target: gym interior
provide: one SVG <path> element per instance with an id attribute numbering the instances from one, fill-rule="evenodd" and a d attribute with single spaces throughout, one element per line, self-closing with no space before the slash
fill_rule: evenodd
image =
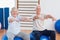
<path id="1" fill-rule="evenodd" d="M 33 19 L 36 14 L 36 11 L 37 11 L 38 14 L 40 12 L 41 14 L 43 14 L 43 15 L 48 15 L 48 17 L 53 18 L 54 17 L 56 19 L 54 22 L 54 23 L 52 22 L 53 24 L 52 25 L 49 24 L 51 23 L 49 20 L 44 22 L 43 24 L 45 25 L 43 25 L 44 27 L 43 29 L 45 28 L 46 29 L 47 28 L 48 29 L 54 30 L 54 33 L 55 33 L 55 40 L 60 40 L 60 5 L 59 5 L 60 4 L 60 0 L 0 0 L 0 40 L 9 40 L 9 38 L 8 37 L 6 39 L 7 32 L 9 28 L 9 19 L 8 19 L 9 17 L 11 18 L 10 16 L 11 16 L 11 13 L 14 13 L 12 12 L 14 10 L 14 8 L 16 8 L 18 12 L 19 16 L 26 17 L 26 18 L 24 18 L 24 20 L 26 20 L 26 21 L 20 21 L 20 31 L 26 33 L 28 35 L 33 38 L 30 38 L 30 40 L 44 40 L 45 39 L 45 40 L 53 40 L 51 38 L 46 37 L 46 35 L 42 35 L 42 37 L 40 37 L 40 39 L 38 39 L 38 36 L 37 36 L 39 33 L 36 35 L 37 37 L 32 37 L 32 36 L 30 36 L 33 30 L 35 31 L 33 27 L 36 25 L 33 25 L 34 20 Z M 15 39 L 13 38 L 15 40 L 25 40 L 24 38 L 26 37 L 23 37 L 22 39 L 21 38 L 20 39 L 18 38 Z M 12 26 L 18 26 L 18 25 L 16 25 L 16 23 L 14 21 L 15 25 L 13 24 Z M 8 31 L 12 31 L 13 32 L 13 30 L 12 29 L 15 29 L 12 27 L 12 28 L 10 28 L 11 30 Z M 15 30 L 16 33 L 18 31 L 18 29 L 17 30 Z M 48 26 L 48 28 L 44 26 Z M 39 19 L 36 17 L 36 19 Z M 25 39 L 28 40 L 28 38 Z M 42 23 L 40 22 L 41 25 Z M 12 37 L 11 35 L 9 36 L 10 37 L 10 36 Z M 36 7 L 38 7 L 38 9 Z M 38 12 L 37 10 L 39 10 Z M 50 14 L 51 16 L 49 16 Z M 12 40 L 11 38 L 10 40 Z M 53 17 L 50 17 L 53 16 Z M 23 18 L 20 18 L 23 19 Z M 38 21 L 37 24 L 38 24 Z M 51 36 L 50 34 L 49 35 Z M 13 8 L 13 7 L 15 7 Z M 28 20 L 28 19 L 30 19 Z M 52 26 L 54 26 L 52 27 Z M 39 31 L 41 31 L 39 30 Z M 43 34 L 45 34 L 43 33 Z M 53 34 L 51 33 L 51 34 Z M 27 36 L 25 35 L 25 36 Z M 36 10 L 37 9 L 37 10 Z M 26 19 L 27 18 L 27 19 Z M 41 33 L 42 34 L 42 33 Z M 48 33 L 47 33 L 48 34 Z M 9 35 L 9 34 L 8 34 Z M 23 35 L 24 36 L 24 35 Z M 53 36 L 53 35 L 52 35 Z M 54 37 L 53 38 L 54 38 Z"/>

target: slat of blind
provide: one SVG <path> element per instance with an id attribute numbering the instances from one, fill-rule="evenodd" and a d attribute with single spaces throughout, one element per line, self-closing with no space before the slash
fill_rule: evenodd
<path id="1" fill-rule="evenodd" d="M 18 3 L 38 3 L 38 1 L 28 1 L 24 0 L 26 1 L 18 1 Z"/>
<path id="2" fill-rule="evenodd" d="M 20 10 L 24 11 L 23 10 L 25 11 L 26 9 L 27 11 L 31 10 L 34 11 L 32 10 L 36 11 L 36 9 L 34 8 L 30 8 L 26 7 L 28 8 L 19 8 L 18 10 L 22 11 Z"/>
<path id="3" fill-rule="evenodd" d="M 33 22 L 32 17 L 30 19 L 32 20 L 24 21 L 25 22 Z M 23 22 L 22 20 L 21 22 Z M 29 18 L 29 17 L 28 16 L 28 18 Z"/>
<path id="4" fill-rule="evenodd" d="M 33 25 L 33 23 L 22 23 L 20 24 L 27 25 Z"/>
<path id="5" fill-rule="evenodd" d="M 25 8 L 30 7 L 32 8 L 33 7 L 35 8 L 36 6 L 20 6 L 19 4 L 18 8 L 21 7 L 27 7 Z"/>
<path id="6" fill-rule="evenodd" d="M 34 27 L 32 26 L 20 26 L 23 27 Z"/>
<path id="7" fill-rule="evenodd" d="M 25 6 L 21 7 L 21 6 L 17 8 L 36 8 L 34 7 L 23 7 Z"/>
<path id="8" fill-rule="evenodd" d="M 20 26 L 23 27 L 34 27 L 32 26 Z"/>
<path id="9" fill-rule="evenodd" d="M 21 25 L 26 26 L 34 26 L 32 25 L 28 24 L 30 25 L 25 24 L 21 24 Z"/>
<path id="10" fill-rule="evenodd" d="M 20 2 L 17 4 L 26 4 L 24 5 L 29 4 L 38 4 L 36 3 L 20 3 Z"/>
<path id="11" fill-rule="evenodd" d="M 20 14 L 21 15 L 34 15 L 32 14 L 27 13 L 29 14 L 22 14 L 24 13 Z"/>
<path id="12" fill-rule="evenodd" d="M 36 11 L 18 11 L 21 12 L 27 12 L 30 13 L 28 12 L 36 13 Z"/>
<path id="13" fill-rule="evenodd" d="M 28 8 L 19 9 L 19 11 L 37 11 L 34 9 L 32 10 L 32 8 L 29 9 Z M 24 9 L 24 10 L 23 10 Z M 25 10 L 26 9 L 26 10 Z"/>
<path id="14" fill-rule="evenodd" d="M 29 11 L 25 12 L 20 12 L 19 10 L 19 13 L 33 13 L 31 14 L 35 13 L 34 14 L 37 12 L 27 12 Z"/>
<path id="15" fill-rule="evenodd" d="M 34 23 L 32 22 L 20 22 L 23 23 Z"/>
<path id="16" fill-rule="evenodd" d="M 24 14 L 32 14 L 32 15 L 36 13 L 30 12 L 19 12 L 17 13 Z"/>
<path id="17" fill-rule="evenodd" d="M 19 6 L 36 6 L 36 4 L 27 4 L 29 3 L 25 4 L 22 4 L 18 3 Z"/>
<path id="18" fill-rule="evenodd" d="M 32 5 L 36 4 L 35 5 L 38 3 L 20 3 L 20 2 L 17 4 L 26 4 L 24 5 L 30 4 L 34 4 Z"/>
<path id="19" fill-rule="evenodd" d="M 36 11 L 34 10 L 18 10 L 21 11 Z"/>
<path id="20" fill-rule="evenodd" d="M 30 17 L 34 17 L 31 15 L 19 15 L 21 16 L 29 18 Z"/>
<path id="21" fill-rule="evenodd" d="M 26 4 L 28 5 L 22 4 L 17 4 L 20 6 L 38 6 L 35 4 Z"/>
<path id="22" fill-rule="evenodd" d="M 17 0 L 20 1 L 39 1 L 37 0 Z"/>

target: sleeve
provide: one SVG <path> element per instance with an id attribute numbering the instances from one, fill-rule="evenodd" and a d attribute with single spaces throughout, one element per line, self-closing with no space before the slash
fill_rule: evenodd
<path id="1" fill-rule="evenodd" d="M 18 19 L 21 20 L 22 18 L 22 16 L 18 15 Z"/>

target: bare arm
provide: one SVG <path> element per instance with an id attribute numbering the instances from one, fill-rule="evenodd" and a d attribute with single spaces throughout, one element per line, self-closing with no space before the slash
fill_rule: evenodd
<path id="1" fill-rule="evenodd" d="M 53 16 L 49 15 L 46 15 L 45 18 L 46 19 L 51 18 L 53 22 L 54 21 L 56 20 Z"/>
<path id="2" fill-rule="evenodd" d="M 33 19 L 26 17 L 22 17 L 20 21 L 29 21 Z"/>

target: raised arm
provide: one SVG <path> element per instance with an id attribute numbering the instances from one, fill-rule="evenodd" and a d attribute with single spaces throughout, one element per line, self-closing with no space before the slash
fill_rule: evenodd
<path id="1" fill-rule="evenodd" d="M 26 17 L 21 17 L 20 21 L 29 21 L 33 19 Z"/>
<path id="2" fill-rule="evenodd" d="M 46 15 L 45 18 L 46 19 L 51 18 L 54 22 L 56 20 L 53 16 L 49 15 Z"/>

